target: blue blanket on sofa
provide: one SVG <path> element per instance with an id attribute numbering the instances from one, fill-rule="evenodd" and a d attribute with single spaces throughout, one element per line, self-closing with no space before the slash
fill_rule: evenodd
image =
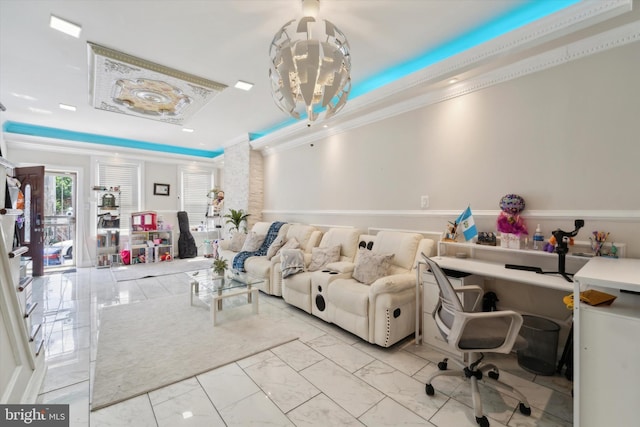
<path id="1" fill-rule="evenodd" d="M 240 252 L 233 257 L 232 268 L 239 271 L 245 271 L 244 264 L 246 260 L 250 257 L 255 256 L 262 256 L 266 255 L 269 247 L 274 240 L 277 236 L 280 229 L 286 222 L 273 222 L 270 226 L 264 241 L 258 250 L 253 252 L 245 251 Z"/>

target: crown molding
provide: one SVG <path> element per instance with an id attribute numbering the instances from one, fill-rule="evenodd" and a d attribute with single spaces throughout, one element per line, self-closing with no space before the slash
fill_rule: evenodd
<path id="1" fill-rule="evenodd" d="M 470 93 L 501 83 L 639 40 L 640 36 L 640 20 L 635 22 L 585 38 L 485 73 L 455 85 L 412 97 L 388 107 L 379 108 L 367 114 L 358 115 L 358 111 L 367 107 L 375 108 L 374 104 L 392 96 L 412 90 L 419 86 L 440 81 L 463 70 L 486 63 L 494 58 L 560 37 L 611 17 L 631 10 L 632 0 L 615 0 L 609 1 L 589 0 L 501 37 L 431 66 L 370 93 L 349 101 L 341 113 L 342 117 L 353 116 L 327 128 L 318 127 L 310 129 L 300 122 L 251 142 L 252 148 L 262 150 L 264 155 L 269 155 L 287 150 L 337 134 L 420 108 Z"/>
<path id="2" fill-rule="evenodd" d="M 302 216 L 363 217 L 378 217 L 443 218 L 449 219 L 458 217 L 463 210 L 456 210 L 263 210 L 262 215 L 281 216 L 289 215 Z M 640 222 L 640 210 L 528 210 L 520 216 L 524 218 L 549 219 L 572 219 L 579 218 L 593 220 L 605 220 L 617 222 Z M 500 214 L 501 210 L 472 210 L 473 218 L 488 218 L 495 219 Z"/>
<path id="3" fill-rule="evenodd" d="M 160 163 L 183 164 L 191 164 L 196 163 L 205 165 L 209 167 L 213 164 L 214 166 L 222 160 L 220 156 L 211 159 L 203 158 L 198 158 L 195 161 L 193 156 L 182 155 L 178 154 L 157 152 L 149 152 L 137 149 L 122 147 L 115 148 L 109 152 L 105 152 L 105 148 L 93 147 L 84 142 L 76 142 L 51 138 L 26 135 L 4 133 L 9 155 L 11 154 L 11 149 L 19 150 L 23 150 L 27 149 L 37 151 L 42 151 L 58 153 L 69 155 L 71 149 L 74 154 L 90 156 L 98 156 L 102 157 L 117 156 L 127 159 L 133 159 Z"/>

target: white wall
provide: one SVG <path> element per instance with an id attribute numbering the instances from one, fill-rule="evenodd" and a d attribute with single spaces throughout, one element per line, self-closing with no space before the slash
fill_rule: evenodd
<path id="1" fill-rule="evenodd" d="M 287 151 L 265 156 L 265 218 L 316 223 L 444 231 L 447 220 L 452 220 L 470 203 L 481 230 L 494 230 L 499 200 L 504 194 L 515 193 L 524 197 L 527 205 L 524 215 L 532 232 L 538 222 L 547 234 L 557 228 L 572 230 L 574 218 L 584 217 L 586 225 L 577 238 L 585 241 L 593 229 L 611 231 L 611 240 L 628 243 L 628 255 L 640 258 L 640 82 L 637 76 L 640 69 L 640 43 L 636 42 L 476 92 L 352 130 Z M 420 210 L 420 195 L 429 195 L 430 209 Z"/>

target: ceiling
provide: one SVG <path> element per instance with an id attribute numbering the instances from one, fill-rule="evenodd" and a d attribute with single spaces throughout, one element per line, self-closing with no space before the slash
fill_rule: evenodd
<path id="1" fill-rule="evenodd" d="M 98 146 L 99 136 L 146 143 L 147 149 L 163 152 L 170 147 L 182 154 L 205 158 L 219 155 L 225 146 L 262 135 L 273 145 L 303 133 L 317 132 L 325 126 L 338 126 L 349 118 L 385 108 L 392 104 L 444 86 L 450 78 L 467 79 L 502 65 L 513 62 L 594 31 L 621 12 L 612 6 L 601 13 L 584 14 L 584 9 L 599 2 L 630 7 L 630 0 L 604 2 L 565 0 L 535 2 L 518 0 L 320 0 L 320 18 L 330 20 L 347 36 L 351 50 L 353 91 L 346 108 L 329 120 L 314 123 L 310 129 L 290 118 L 278 108 L 271 97 L 269 76 L 269 46 L 277 30 L 288 21 L 301 16 L 301 0 L 156 0 L 101 1 L 95 0 L 0 0 L 0 100 L 7 110 L 1 114 L 2 122 L 33 125 L 32 129 L 52 128 L 79 133 L 94 135 L 92 147 L 114 149 L 109 146 Z M 195 130 L 191 133 L 182 132 L 182 126 L 96 109 L 89 102 L 87 41 L 229 86 L 185 122 L 184 126 Z M 477 30 L 497 31 L 495 24 L 520 26 L 524 16 L 550 13 L 538 7 L 541 2 L 560 10 L 510 34 L 520 33 L 519 41 L 494 53 L 468 54 L 496 41 L 472 47 L 483 34 Z M 474 60 L 462 61 L 429 74 L 425 70 L 439 66 L 440 60 L 429 66 L 430 54 L 445 46 L 452 48 L 456 58 L 466 55 Z M 49 28 L 49 19 L 52 14 L 81 25 L 83 30 L 77 39 Z M 549 29 L 558 15 L 569 23 L 531 37 L 522 36 L 531 27 L 546 22 Z M 256 84 L 249 93 L 232 87 L 238 79 Z M 60 103 L 77 106 L 76 112 L 59 109 Z M 471 44 L 457 49 L 460 40 Z M 49 143 L 64 145 L 64 141 L 56 139 Z M 507 18 L 518 17 L 516 25 Z M 9 139 L 10 130 L 5 130 L 5 138 Z"/>

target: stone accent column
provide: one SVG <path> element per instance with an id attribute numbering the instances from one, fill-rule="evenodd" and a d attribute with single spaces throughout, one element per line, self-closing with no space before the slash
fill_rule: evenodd
<path id="1" fill-rule="evenodd" d="M 264 173 L 263 158 L 261 153 L 251 149 L 249 141 L 246 140 L 225 148 L 224 159 L 223 189 L 225 193 L 225 214 L 230 209 L 242 209 L 251 215 L 248 220 L 247 228 L 250 229 L 253 224 L 261 220 L 264 198 Z"/>

